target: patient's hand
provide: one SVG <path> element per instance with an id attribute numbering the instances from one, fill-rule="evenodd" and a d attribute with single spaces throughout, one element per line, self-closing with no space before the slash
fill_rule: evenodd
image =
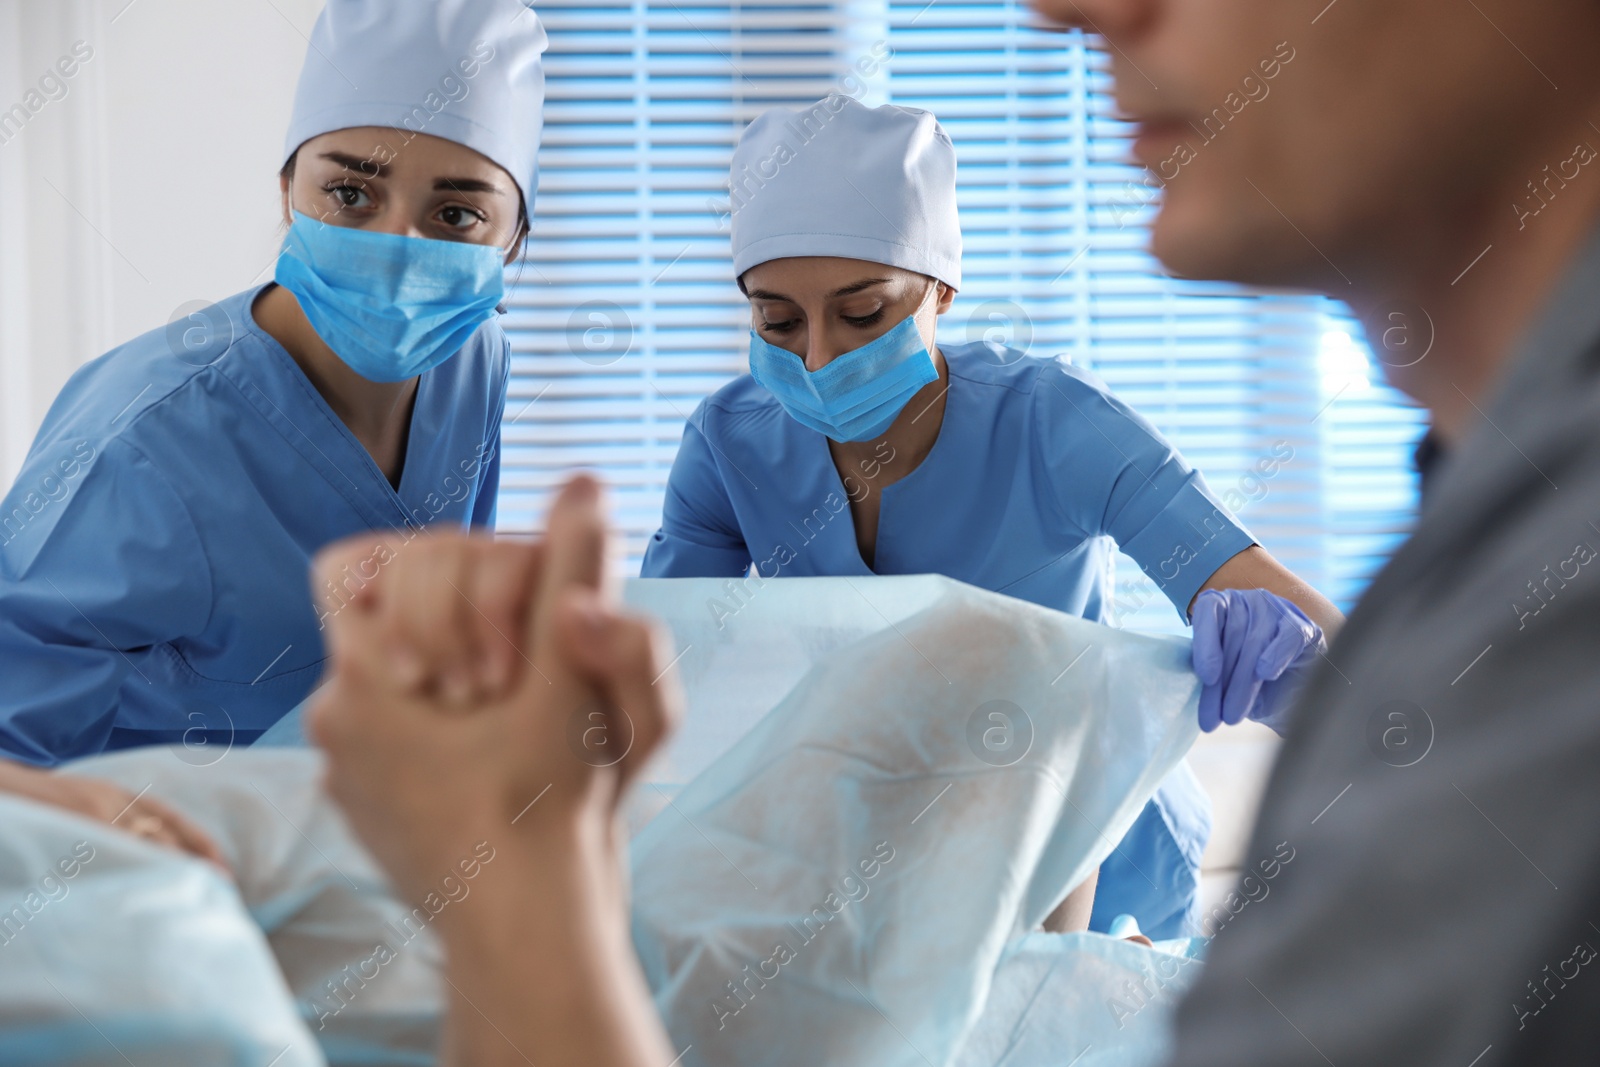
<path id="1" fill-rule="evenodd" d="M 533 545 L 458 533 L 391 541 L 392 554 L 357 602 L 326 606 L 330 671 L 309 713 L 309 731 L 330 756 L 329 787 L 369 846 L 409 894 L 427 893 L 483 840 L 493 849 L 524 833 L 611 834 L 620 794 L 676 718 L 680 699 L 672 675 L 661 676 L 672 655 L 650 623 L 621 613 L 603 578 L 606 537 L 596 482 L 582 478 L 568 485 L 552 508 L 547 541 Z M 504 677 L 479 676 L 477 702 L 461 702 L 463 665 L 484 664 L 483 643 L 509 646 L 513 667 Z M 316 562 L 318 589 L 352 561 L 371 558 L 376 537 L 368 534 L 329 548 Z M 478 596 L 488 597 L 515 622 L 491 628 L 473 628 Z M 582 744 L 604 739 L 612 748 Z"/>
<path id="2" fill-rule="evenodd" d="M 174 810 L 150 796 L 136 794 L 118 785 L 92 778 L 48 771 L 9 761 L 0 761 L 0 791 L 71 811 L 95 821 L 104 823 L 155 843 L 208 860 L 227 871 L 227 866 L 217 845 L 204 831 Z"/>

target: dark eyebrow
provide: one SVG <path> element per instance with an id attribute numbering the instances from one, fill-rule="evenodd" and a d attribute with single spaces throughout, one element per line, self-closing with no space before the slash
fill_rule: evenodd
<path id="1" fill-rule="evenodd" d="M 368 177 L 386 177 L 388 172 L 387 165 L 378 163 L 370 157 L 359 157 L 335 151 L 322 152 L 320 157 L 339 164 L 348 170 L 356 171 Z"/>
<path id="2" fill-rule="evenodd" d="M 321 157 L 370 178 L 384 178 L 389 176 L 389 167 L 370 157 L 360 157 L 336 151 L 321 152 Z M 446 178 L 437 178 L 432 187 L 436 191 L 476 192 L 500 196 L 506 195 L 504 190 L 492 182 L 471 178 Z"/>
<path id="3" fill-rule="evenodd" d="M 889 278 L 875 278 L 858 281 L 827 294 L 829 298 L 834 298 L 851 295 L 871 287 L 889 282 Z M 789 297 L 767 290 L 758 289 L 749 291 L 746 295 L 752 299 L 762 299 L 795 302 Z"/>
<path id="4" fill-rule="evenodd" d="M 833 291 L 829 296 L 835 298 L 854 294 L 874 286 L 888 283 L 891 279 L 885 278 L 875 278 L 860 281 Z"/>
<path id="5" fill-rule="evenodd" d="M 433 187 L 435 191 L 477 192 L 503 196 L 506 195 L 503 189 L 491 182 L 468 178 L 438 178 L 435 182 Z"/>

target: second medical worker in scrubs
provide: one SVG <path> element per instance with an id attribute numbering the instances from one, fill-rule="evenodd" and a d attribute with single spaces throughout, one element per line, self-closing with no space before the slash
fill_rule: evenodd
<path id="1" fill-rule="evenodd" d="M 690 417 L 668 484 L 662 523 L 645 552 L 644 577 L 803 576 L 935 573 L 1097 621 L 1105 610 L 1110 563 L 1117 548 L 1131 556 L 1194 626 L 1194 660 L 1202 681 L 1201 726 L 1256 718 L 1276 726 L 1284 695 L 1342 618 L 1334 607 L 1267 554 L 1212 495 L 1201 477 L 1152 426 L 1079 368 L 987 343 L 934 344 L 934 325 L 962 283 L 954 147 L 931 113 L 834 96 L 800 112 L 774 108 L 750 123 L 735 149 L 731 179 L 733 270 L 752 307 L 750 370 L 703 402 Z M 1120 913 L 1132 914 L 1146 935 L 1159 938 L 1196 933 L 1199 860 L 1210 830 L 1209 802 L 1186 765 L 1168 779 L 1100 871 L 1089 926 L 1104 932 Z"/>
<path id="2" fill-rule="evenodd" d="M 229 297 L 201 313 L 136 338 L 77 371 L 51 409 L 0 512 L 0 751 L 36 765 L 143 743 L 185 743 L 199 760 L 249 742 L 308 694 L 323 668 L 322 628 L 305 576 L 316 551 L 358 531 L 492 524 L 510 345 L 497 320 L 505 265 L 519 253 L 535 189 L 543 93 L 544 30 L 522 0 L 430 0 L 426 3 L 330 0 L 314 28 L 294 103 L 280 177 L 288 231 L 272 282 Z"/>

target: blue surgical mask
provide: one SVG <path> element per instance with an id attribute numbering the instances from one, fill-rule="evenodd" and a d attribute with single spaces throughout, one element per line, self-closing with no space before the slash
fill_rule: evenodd
<path id="1" fill-rule="evenodd" d="M 785 411 L 800 423 L 836 441 L 869 441 L 882 435 L 921 387 L 938 380 L 938 372 L 916 325 L 913 313 L 879 338 L 859 348 L 843 354 L 815 372 L 808 372 L 801 357 L 766 341 L 751 330 L 750 371 L 756 382 L 773 394 Z"/>
<path id="2" fill-rule="evenodd" d="M 504 296 L 504 251 L 496 246 L 407 236 L 331 225 L 296 212 L 275 271 L 275 281 L 293 293 L 315 332 L 352 370 L 370 381 L 395 382 L 412 378 L 447 361 L 494 312 Z"/>

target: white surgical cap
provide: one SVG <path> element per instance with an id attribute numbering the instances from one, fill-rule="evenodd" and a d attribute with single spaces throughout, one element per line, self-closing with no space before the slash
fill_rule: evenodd
<path id="1" fill-rule="evenodd" d="M 735 149 L 729 182 L 734 270 L 736 277 L 760 263 L 790 256 L 835 256 L 885 264 L 926 274 L 959 289 L 962 240 L 956 202 L 956 159 L 951 141 L 930 112 L 889 105 L 870 108 L 845 95 L 833 95 L 803 110 L 776 108 L 763 113 L 746 128 Z"/>
<path id="2" fill-rule="evenodd" d="M 328 0 L 312 31 L 284 149 L 285 163 L 310 137 L 356 126 L 379 126 L 442 137 L 475 150 L 505 169 L 517 182 L 530 211 L 537 180 L 536 156 L 542 125 L 544 82 L 541 55 L 548 44 L 544 29 L 526 0 Z"/>

